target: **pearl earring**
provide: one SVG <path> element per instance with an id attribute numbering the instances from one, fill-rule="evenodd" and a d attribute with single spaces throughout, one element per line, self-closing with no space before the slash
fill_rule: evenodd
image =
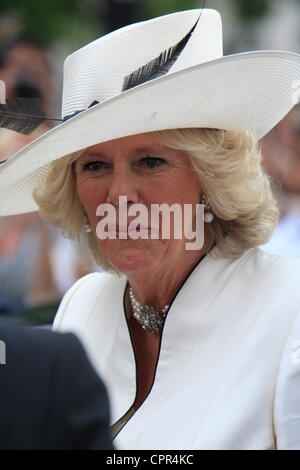
<path id="1" fill-rule="evenodd" d="M 214 220 L 214 216 L 212 212 L 211 211 L 208 201 L 207 196 L 205 193 L 203 193 L 200 199 L 200 204 L 203 204 L 204 206 L 204 222 L 209 223 L 210 223 Z"/>
<path id="2" fill-rule="evenodd" d="M 85 232 L 90 233 L 88 232 L 92 232 L 92 229 L 89 223 L 85 223 L 87 224 L 84 224 L 84 228 Z"/>
<path id="3" fill-rule="evenodd" d="M 92 232 L 92 229 L 90 224 L 89 221 L 87 214 L 84 211 L 84 213 L 86 220 L 85 224 L 83 226 L 84 231 L 88 233 Z"/>

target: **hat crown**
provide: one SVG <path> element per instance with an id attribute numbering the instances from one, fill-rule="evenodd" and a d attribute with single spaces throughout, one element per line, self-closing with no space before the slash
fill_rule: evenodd
<path id="1" fill-rule="evenodd" d="M 194 9 L 171 14 L 126 26 L 102 37 L 88 44 L 67 57 L 64 64 L 64 78 L 62 108 L 62 117 L 71 115 L 77 111 L 87 109 L 95 100 L 101 103 L 121 93 L 125 77 L 131 73 L 157 57 L 164 51 L 178 43 L 188 32 L 199 19 L 195 29 L 183 50 L 173 65 L 165 75 L 202 63 L 223 57 L 222 23 L 220 14 L 216 10 L 208 9 Z"/>

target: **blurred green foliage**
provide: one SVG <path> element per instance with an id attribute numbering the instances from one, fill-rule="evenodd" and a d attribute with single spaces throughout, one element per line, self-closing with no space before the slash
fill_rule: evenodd
<path id="1" fill-rule="evenodd" d="M 149 18 L 182 10 L 189 9 L 198 8 L 202 6 L 204 2 L 203 0 L 148 0 L 144 0 L 143 11 L 145 17 Z M 206 0 L 207 5 L 209 2 L 209 0 Z"/>
<path id="2" fill-rule="evenodd" d="M 237 15 L 243 20 L 248 20 L 258 18 L 263 16 L 269 11 L 270 7 L 270 0 L 232 0 L 233 5 Z"/>
<path id="3" fill-rule="evenodd" d="M 70 40 L 74 46 L 79 46 L 94 39 L 105 32 L 105 13 L 109 0 L 1 0 L 0 39 L 6 34 L 8 29 L 10 34 L 14 28 L 22 27 L 31 33 L 49 41 L 64 39 Z M 204 0 L 135 0 L 141 19 L 145 19 L 180 10 L 195 8 L 203 5 Z M 266 14 L 273 0 L 231 0 L 237 14 L 242 19 L 252 19 Z M 10 18 L 10 24 L 6 29 L 4 24 L 7 18 Z M 205 0 L 205 7 L 210 7 L 210 0 Z"/>
<path id="4" fill-rule="evenodd" d="M 23 324 L 38 325 L 52 325 L 60 303 L 59 301 L 48 304 L 41 305 L 34 307 L 30 308 L 26 310 L 20 315 L 10 315 L 9 318 L 13 323 Z"/>
<path id="5" fill-rule="evenodd" d="M 105 2 L 104 0 L 99 1 L 89 0 L 1 0 L 1 10 L 0 31 L 4 29 L 5 17 L 7 18 L 11 26 L 10 34 L 14 34 L 14 30 L 29 31 L 31 34 L 36 35 L 45 40 L 51 41 L 55 39 L 66 38 L 80 45 L 99 36 L 99 30 L 101 30 L 101 14 L 95 15 L 95 10 Z"/>

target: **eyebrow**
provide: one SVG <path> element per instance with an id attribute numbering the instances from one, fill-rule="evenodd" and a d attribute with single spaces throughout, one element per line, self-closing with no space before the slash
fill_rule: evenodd
<path id="1" fill-rule="evenodd" d="M 160 152 L 165 153 L 170 152 L 168 151 L 172 149 L 168 149 L 168 148 L 156 145 L 151 145 L 153 146 L 147 146 L 139 147 L 132 153 L 136 154 L 148 152 Z"/>
<path id="2" fill-rule="evenodd" d="M 137 155 L 142 153 L 151 152 L 155 152 L 166 153 L 170 150 L 172 151 L 173 149 L 169 149 L 165 147 L 157 145 L 151 145 L 149 146 L 144 146 L 136 148 L 133 152 L 129 152 L 135 155 Z M 105 154 L 95 149 L 87 149 L 85 155 L 97 155 L 97 156 L 105 158 L 106 156 Z"/>

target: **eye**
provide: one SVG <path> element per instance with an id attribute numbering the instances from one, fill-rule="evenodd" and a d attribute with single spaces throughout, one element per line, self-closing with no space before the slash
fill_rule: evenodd
<path id="1" fill-rule="evenodd" d="M 163 159 L 158 157 L 145 157 L 138 161 L 138 166 L 143 166 L 150 169 L 156 168 L 161 166 L 165 164 L 167 162 Z"/>
<path id="2" fill-rule="evenodd" d="M 86 162 L 81 165 L 82 171 L 87 171 L 94 172 L 102 170 L 107 167 L 107 163 L 101 161 L 97 161 L 93 160 L 95 161 L 90 161 Z"/>

